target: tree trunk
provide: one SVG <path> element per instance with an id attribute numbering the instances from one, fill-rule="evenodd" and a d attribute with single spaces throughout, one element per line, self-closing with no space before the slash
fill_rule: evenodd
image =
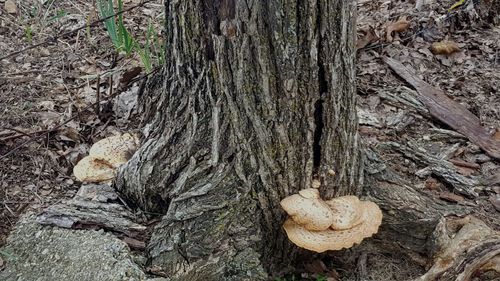
<path id="1" fill-rule="evenodd" d="M 310 186 L 313 179 L 321 181 L 320 191 L 325 198 L 347 194 L 359 194 L 362 178 L 355 109 L 354 63 L 354 22 L 355 2 L 335 0 L 286 1 L 202 0 L 166 0 L 167 63 L 161 75 L 150 82 L 147 93 L 139 99 L 145 138 L 142 147 L 121 171 L 116 185 L 125 197 L 144 210 L 165 215 L 155 229 L 148 248 L 151 268 L 180 280 L 257 280 L 270 278 L 270 272 L 279 272 L 293 262 L 297 249 L 287 239 L 281 227 L 285 216 L 278 203 L 282 198 Z"/>

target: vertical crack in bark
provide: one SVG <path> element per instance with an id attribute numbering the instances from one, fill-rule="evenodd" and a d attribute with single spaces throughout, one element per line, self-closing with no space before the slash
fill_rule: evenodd
<path id="1" fill-rule="evenodd" d="M 315 110 L 314 115 L 315 123 L 315 127 L 313 143 L 313 165 L 314 173 L 317 172 L 320 165 L 321 159 L 321 138 L 324 125 L 323 120 L 323 99 L 319 98 L 315 103 Z"/>
<path id="2" fill-rule="evenodd" d="M 317 54 L 318 72 L 318 86 L 319 96 L 314 105 L 315 107 L 314 117 L 315 121 L 315 127 L 313 143 L 313 173 L 317 173 L 319 169 L 321 162 L 322 154 L 321 141 L 324 125 L 325 120 L 323 117 L 324 111 L 323 105 L 324 101 L 323 96 L 327 93 L 328 89 L 328 85 L 325 74 L 325 70 L 322 58 L 323 47 L 322 44 L 321 17 L 321 1 L 317 1 L 317 24 L 316 26 L 318 34 L 318 50 Z"/>

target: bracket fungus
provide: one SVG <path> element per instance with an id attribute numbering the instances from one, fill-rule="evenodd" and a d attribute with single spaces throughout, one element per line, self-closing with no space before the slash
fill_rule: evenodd
<path id="1" fill-rule="evenodd" d="M 128 161 L 139 146 L 139 137 L 135 134 L 125 133 L 125 134 L 108 137 L 97 142 L 90 148 L 89 155 L 80 160 L 74 168 L 73 173 L 78 180 L 84 182 L 103 182 L 112 180 L 115 177 L 117 168 Z"/>
<path id="2" fill-rule="evenodd" d="M 365 238 L 370 237 L 377 232 L 382 220 L 382 213 L 379 207 L 375 203 L 368 201 L 361 201 L 355 196 L 344 196 L 325 201 L 320 198 L 318 189 L 310 189 L 299 190 L 299 194 L 295 194 L 285 198 L 281 201 L 281 205 L 290 217 L 285 222 L 283 226 L 289 239 L 298 246 L 306 249 L 320 253 L 329 250 L 339 250 L 344 248 L 348 248 L 360 242 Z"/>

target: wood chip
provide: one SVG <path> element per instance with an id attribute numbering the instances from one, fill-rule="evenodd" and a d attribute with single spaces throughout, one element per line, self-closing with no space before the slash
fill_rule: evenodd
<path id="1" fill-rule="evenodd" d="M 143 241 L 138 240 L 127 236 L 126 236 L 124 237 L 123 237 L 122 241 L 126 243 L 129 247 L 133 249 L 142 251 L 143 250 L 146 248 L 146 243 Z"/>
<path id="2" fill-rule="evenodd" d="M 12 14 L 17 14 L 18 11 L 16 3 L 12 0 L 6 0 L 4 4 L 4 7 L 7 13 Z"/>
<path id="3" fill-rule="evenodd" d="M 449 161 L 455 165 L 457 169 L 457 170 L 460 174 L 468 176 L 474 174 L 480 167 L 480 165 L 476 163 L 473 163 L 469 162 L 459 159 L 450 159 Z"/>
<path id="4" fill-rule="evenodd" d="M 446 41 L 435 42 L 432 44 L 430 48 L 431 52 L 435 55 L 450 55 L 456 52 L 460 52 L 460 49 L 456 43 L 452 41 L 448 41 L 444 40 Z"/>
<path id="5" fill-rule="evenodd" d="M 465 199 L 461 196 L 450 192 L 444 191 L 446 192 L 442 192 L 439 194 L 439 198 L 443 200 L 451 202 L 455 202 L 455 203 L 463 201 Z"/>
<path id="6" fill-rule="evenodd" d="M 450 159 L 449 161 L 455 165 L 458 166 L 465 167 L 473 169 L 479 169 L 480 167 L 480 165 L 476 163 L 473 163 L 469 162 L 459 159 Z"/>

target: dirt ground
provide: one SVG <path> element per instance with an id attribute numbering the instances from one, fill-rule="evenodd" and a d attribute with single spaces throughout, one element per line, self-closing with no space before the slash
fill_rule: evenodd
<path id="1" fill-rule="evenodd" d="M 377 148 L 388 142 L 411 145 L 453 163 L 461 175 L 490 180 L 500 173 L 499 163 L 461 135 L 421 110 L 410 101 L 402 102 L 401 98 L 411 91 L 410 86 L 397 77 L 383 61 L 382 57 L 391 57 L 414 69 L 428 83 L 443 90 L 452 99 L 460 103 L 477 116 L 496 139 L 500 140 L 500 28 L 480 5 L 493 1 L 468 1 L 463 5 L 448 12 L 454 1 L 436 1 L 426 0 L 404 1 L 358 0 L 358 46 L 357 77 L 359 101 L 360 132 L 367 147 Z M 123 132 L 133 129 L 130 113 L 133 109 L 133 95 L 138 91 L 140 80 L 125 87 L 119 83 L 126 73 L 142 64 L 138 55 L 128 57 L 117 55 L 103 25 L 80 30 L 73 35 L 58 38 L 56 42 L 38 47 L 0 61 L 0 246 L 19 216 L 28 209 L 39 209 L 73 196 L 80 186 L 72 174 L 73 165 L 88 152 L 89 146 L 97 140 L 116 132 Z M 93 1 L 76 1 L 0 0 L 0 57 L 41 42 L 96 20 L 98 14 Z M 475 206 L 478 216 L 495 228 L 500 229 L 500 180 L 477 189 L 477 197 L 465 196 L 424 170 L 428 164 L 388 148 L 382 156 L 396 170 L 405 175 L 407 180 L 422 190 L 452 204 Z M 156 0 L 124 14 L 125 23 L 139 42 L 145 33 L 148 23 L 152 20 L 158 34 L 162 34 L 163 5 L 161 0 Z M 380 267 L 371 280 L 385 276 L 387 280 L 397 280 L 398 276 L 408 276 L 422 272 L 401 272 L 409 261 L 402 260 L 401 267 Z M 434 54 L 430 48 L 432 43 L 442 40 L 453 41 L 453 54 Z M 121 100 L 106 98 L 119 88 L 124 90 Z M 372 265 L 384 260 L 373 256 L 366 261 Z M 124 1 L 125 8 L 141 2 L 137 0 Z M 97 99 L 97 91 L 100 99 L 99 111 L 93 105 Z M 69 119 L 74 118 L 57 129 L 51 129 Z M 385 259 L 399 259 L 385 255 Z"/>

